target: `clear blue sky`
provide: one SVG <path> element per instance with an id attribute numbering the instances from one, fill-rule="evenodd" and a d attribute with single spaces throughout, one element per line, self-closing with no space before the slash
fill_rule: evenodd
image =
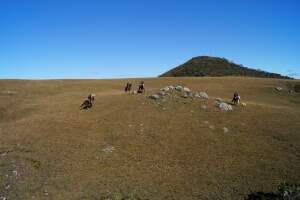
<path id="1" fill-rule="evenodd" d="M 207 55 L 225 57 L 237 63 L 251 67 L 293 76 L 300 78 L 300 1 L 296 0 L 117 0 L 0 0 L 0 78 L 18 78 L 35 79 L 58 78 L 102 78 L 143 77 L 156 76 L 163 72 L 184 62 L 194 56 Z"/>

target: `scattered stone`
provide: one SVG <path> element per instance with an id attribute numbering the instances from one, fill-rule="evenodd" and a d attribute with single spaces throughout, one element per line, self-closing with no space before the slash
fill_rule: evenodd
<path id="1" fill-rule="evenodd" d="M 1 94 L 8 95 L 14 95 L 18 93 L 15 91 L 11 91 L 7 90 L 9 91 L 2 91 Z"/>
<path id="2" fill-rule="evenodd" d="M 219 102 L 223 102 L 224 101 L 220 98 L 215 98 L 215 101 Z"/>
<path id="3" fill-rule="evenodd" d="M 6 190 L 9 190 L 10 186 L 8 183 L 5 187 Z"/>
<path id="4" fill-rule="evenodd" d="M 164 111 L 168 110 L 164 107 L 161 109 Z"/>
<path id="5" fill-rule="evenodd" d="M 207 106 L 205 105 L 201 105 L 201 109 L 206 110 L 207 108 Z"/>
<path id="6" fill-rule="evenodd" d="M 187 94 L 183 94 L 182 97 L 184 98 L 188 98 L 188 95 Z"/>
<path id="7" fill-rule="evenodd" d="M 18 175 L 18 171 L 17 170 L 13 170 L 12 172 L 13 176 L 17 177 Z"/>
<path id="8" fill-rule="evenodd" d="M 168 86 L 170 88 L 168 89 L 172 91 L 176 88 L 173 86 Z"/>
<path id="9" fill-rule="evenodd" d="M 201 98 L 201 96 L 197 93 L 195 93 L 194 96 L 194 98 Z"/>
<path id="10" fill-rule="evenodd" d="M 222 102 L 217 106 L 221 109 L 220 110 L 227 112 L 228 111 L 232 111 L 233 110 L 232 106 L 224 102 Z"/>
<path id="11" fill-rule="evenodd" d="M 166 92 L 162 91 L 161 90 L 158 94 L 163 97 L 164 96 L 166 95 Z"/>
<path id="12" fill-rule="evenodd" d="M 204 92 L 200 92 L 199 94 L 200 98 L 207 99 L 209 98 L 208 94 Z"/>
<path id="13" fill-rule="evenodd" d="M 183 87 L 183 91 L 187 93 L 190 93 L 191 91 L 189 88 L 185 87 Z"/>
<path id="14" fill-rule="evenodd" d="M 275 87 L 275 90 L 280 92 L 284 89 L 282 87 Z"/>
<path id="15" fill-rule="evenodd" d="M 170 88 L 168 86 L 166 87 L 159 89 L 163 92 L 169 92 Z"/>
<path id="16" fill-rule="evenodd" d="M 8 153 L 8 151 L 5 151 L 1 153 L 0 156 L 3 157 L 7 155 Z"/>
<path id="17" fill-rule="evenodd" d="M 215 129 L 214 125 L 209 125 L 209 128 L 213 130 Z"/>
<path id="18" fill-rule="evenodd" d="M 46 188 L 44 191 L 44 195 L 47 196 L 49 195 L 48 190 Z"/>
<path id="19" fill-rule="evenodd" d="M 101 150 L 106 153 L 111 153 L 116 149 L 112 146 L 108 146 L 103 149 Z"/>
<path id="20" fill-rule="evenodd" d="M 245 103 L 241 103 L 241 104 L 244 108 L 247 104 Z"/>
<path id="21" fill-rule="evenodd" d="M 222 128 L 224 133 L 227 133 L 229 131 L 227 127 L 224 127 Z"/>
<path id="22" fill-rule="evenodd" d="M 157 94 L 152 94 L 154 95 L 150 95 L 149 98 L 156 100 L 160 99 L 161 97 Z"/>
<path id="23" fill-rule="evenodd" d="M 175 89 L 180 92 L 184 91 L 183 90 L 183 87 L 181 86 L 176 86 Z"/>
<path id="24" fill-rule="evenodd" d="M 202 123 L 209 124 L 209 121 L 205 121 Z"/>

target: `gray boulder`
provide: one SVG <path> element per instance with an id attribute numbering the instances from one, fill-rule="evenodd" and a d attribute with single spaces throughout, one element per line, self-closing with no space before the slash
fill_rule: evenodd
<path id="1" fill-rule="evenodd" d="M 183 90 L 183 87 L 181 86 L 176 86 L 175 89 L 180 92 L 184 91 Z"/>
<path id="2" fill-rule="evenodd" d="M 208 93 L 202 92 L 199 93 L 200 98 L 207 99 L 210 97 L 206 94 Z"/>
<path id="3" fill-rule="evenodd" d="M 191 91 L 189 88 L 185 87 L 183 87 L 183 91 L 187 93 L 190 93 Z"/>
<path id="4" fill-rule="evenodd" d="M 157 100 L 161 98 L 160 95 L 156 94 L 152 94 L 154 95 L 150 95 L 149 98 L 152 99 Z"/>
<path id="5" fill-rule="evenodd" d="M 183 94 L 182 97 L 184 98 L 188 98 L 188 95 L 187 94 Z"/>
<path id="6" fill-rule="evenodd" d="M 161 90 L 158 94 L 161 96 L 165 96 L 166 94 L 166 92 L 162 91 Z"/>
<path id="7" fill-rule="evenodd" d="M 219 102 L 223 102 L 224 101 L 220 98 L 215 98 L 215 101 Z"/>
<path id="8" fill-rule="evenodd" d="M 169 90 L 173 91 L 175 88 L 175 87 L 171 85 L 172 86 L 168 86 Z"/>
<path id="9" fill-rule="evenodd" d="M 229 111 L 233 111 L 233 110 L 232 106 L 224 102 L 221 102 L 218 106 L 221 111 L 225 111 L 225 112 Z"/>
<path id="10" fill-rule="evenodd" d="M 168 87 L 161 88 L 160 91 L 167 92 L 169 92 L 170 88 L 167 86 Z"/>
<path id="11" fill-rule="evenodd" d="M 280 92 L 284 89 L 281 87 L 276 87 L 275 90 L 279 92 Z"/>

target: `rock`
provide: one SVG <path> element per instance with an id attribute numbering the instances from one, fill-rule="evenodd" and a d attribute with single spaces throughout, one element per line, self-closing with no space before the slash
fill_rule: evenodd
<path id="1" fill-rule="evenodd" d="M 17 170 L 13 170 L 12 172 L 13 176 L 17 177 L 18 175 L 18 171 Z"/>
<path id="2" fill-rule="evenodd" d="M 190 93 L 191 91 L 189 88 L 185 87 L 183 87 L 183 91 L 187 93 Z"/>
<path id="3" fill-rule="evenodd" d="M 232 106 L 226 103 L 222 102 L 221 102 L 218 107 L 220 108 L 220 110 L 227 112 L 228 111 L 232 111 L 233 110 Z"/>
<path id="4" fill-rule="evenodd" d="M 224 133 L 227 133 L 229 131 L 227 127 L 224 127 L 222 128 Z"/>
<path id="5" fill-rule="evenodd" d="M 200 98 L 202 97 L 198 94 L 200 93 L 195 93 L 194 96 L 194 98 Z"/>
<path id="6" fill-rule="evenodd" d="M 171 90 L 171 91 L 175 89 L 175 87 L 173 86 L 168 86 L 169 90 Z"/>
<path id="7" fill-rule="evenodd" d="M 116 149 L 112 146 L 108 146 L 103 149 L 101 150 L 106 153 L 110 153 L 114 151 Z"/>
<path id="8" fill-rule="evenodd" d="M 209 125 L 209 128 L 213 130 L 215 129 L 214 125 Z"/>
<path id="9" fill-rule="evenodd" d="M 215 98 L 215 101 L 219 102 L 223 102 L 224 101 L 220 98 Z"/>
<path id="10" fill-rule="evenodd" d="M 8 183 L 6 186 L 5 184 L 5 189 L 8 190 L 9 190 L 10 186 Z"/>
<path id="11" fill-rule="evenodd" d="M 166 92 L 162 91 L 161 90 L 158 94 L 163 97 L 164 96 L 166 95 Z"/>
<path id="12" fill-rule="evenodd" d="M 187 94 L 183 94 L 182 97 L 184 98 L 188 98 L 188 95 Z"/>
<path id="13" fill-rule="evenodd" d="M 3 91 L 0 93 L 7 95 L 14 95 L 18 93 L 15 91 L 11 91 L 7 90 L 9 91 Z"/>
<path id="14" fill-rule="evenodd" d="M 209 121 L 205 121 L 202 123 L 206 124 L 209 124 Z"/>
<path id="15" fill-rule="evenodd" d="M 164 92 L 168 92 L 170 89 L 168 86 L 167 87 L 161 88 L 160 91 Z"/>
<path id="16" fill-rule="evenodd" d="M 156 100 L 160 99 L 161 97 L 157 94 L 152 94 L 154 95 L 150 95 L 149 98 Z"/>
<path id="17" fill-rule="evenodd" d="M 241 103 L 241 104 L 244 108 L 247 104 L 245 103 Z"/>
<path id="18" fill-rule="evenodd" d="M 184 91 L 183 90 L 183 87 L 181 86 L 176 86 L 175 89 L 180 92 Z"/>
<path id="19" fill-rule="evenodd" d="M 275 90 L 280 92 L 284 89 L 282 87 L 276 87 Z"/>
<path id="20" fill-rule="evenodd" d="M 200 98 L 207 99 L 210 97 L 206 94 L 208 93 L 202 92 L 199 93 Z"/>
<path id="21" fill-rule="evenodd" d="M 201 105 L 201 109 L 206 110 L 207 108 L 207 106 L 205 105 Z"/>

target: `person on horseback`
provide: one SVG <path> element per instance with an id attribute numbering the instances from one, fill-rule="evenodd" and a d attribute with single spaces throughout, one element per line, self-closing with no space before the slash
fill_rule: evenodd
<path id="1" fill-rule="evenodd" d="M 233 98 L 232 101 L 234 104 L 239 104 L 240 102 L 240 98 L 241 100 L 239 93 L 238 92 L 234 92 Z"/>
<path id="2" fill-rule="evenodd" d="M 125 92 L 129 92 L 130 93 L 132 85 L 130 82 L 127 82 L 126 86 L 125 87 Z"/>
<path id="3" fill-rule="evenodd" d="M 144 93 L 145 92 L 145 88 L 144 81 L 141 81 L 138 89 L 138 93 Z"/>

